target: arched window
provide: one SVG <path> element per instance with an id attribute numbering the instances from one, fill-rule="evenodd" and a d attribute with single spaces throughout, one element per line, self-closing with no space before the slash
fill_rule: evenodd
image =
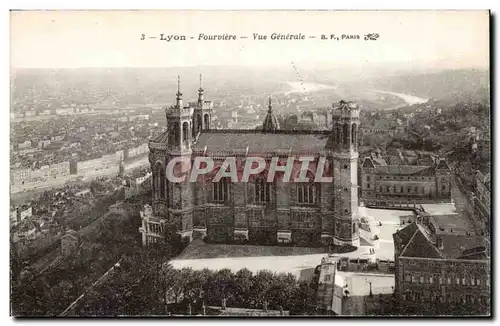
<path id="1" fill-rule="evenodd" d="M 155 166 L 155 172 L 156 176 L 154 184 L 155 188 L 155 194 L 157 199 L 161 199 L 165 198 L 165 172 L 163 168 L 163 165 L 159 162 L 157 162 Z"/>
<path id="2" fill-rule="evenodd" d="M 339 124 L 335 124 L 336 134 L 336 143 L 340 145 L 342 141 L 341 126 Z"/>
<path id="3" fill-rule="evenodd" d="M 229 197 L 229 187 L 230 179 L 226 178 L 222 178 L 219 182 L 212 182 L 212 198 L 214 203 L 225 203 L 228 201 Z"/>
<path id="4" fill-rule="evenodd" d="M 269 204 L 271 200 L 271 195 L 270 193 L 271 189 L 270 184 L 265 176 L 261 176 L 255 180 L 255 203 L 258 204 Z"/>
<path id="5" fill-rule="evenodd" d="M 304 205 L 308 205 L 315 204 L 316 202 L 316 187 L 314 183 L 298 183 L 297 186 L 297 202 L 300 204 Z"/>
<path id="6" fill-rule="evenodd" d="M 202 129 L 203 124 L 201 115 L 199 114 L 197 115 L 196 116 L 196 120 L 197 118 L 196 125 L 196 134 L 198 134 Z"/>
<path id="7" fill-rule="evenodd" d="M 209 129 L 210 125 L 210 119 L 208 114 L 205 114 L 204 117 L 204 129 L 207 130 Z"/>
<path id="8" fill-rule="evenodd" d="M 356 234 L 357 230 L 357 228 L 356 223 L 353 223 L 352 226 L 352 233 L 355 234 Z"/>
<path id="9" fill-rule="evenodd" d="M 357 125 L 355 124 L 352 125 L 351 134 L 351 142 L 353 146 L 357 145 Z"/>
<path id="10" fill-rule="evenodd" d="M 180 137 L 179 132 L 179 127 L 178 123 L 173 123 L 172 125 L 171 134 L 172 140 L 174 144 L 174 145 L 178 145 L 180 140 L 179 137 Z"/>
<path id="11" fill-rule="evenodd" d="M 189 141 L 189 126 L 187 122 L 184 122 L 182 125 L 182 139 L 183 143 L 185 143 Z"/>
<path id="12" fill-rule="evenodd" d="M 348 137 L 349 139 L 349 127 L 347 123 L 344 123 L 343 126 L 342 134 L 343 136 L 343 146 L 344 148 L 348 148 L 349 144 Z"/>

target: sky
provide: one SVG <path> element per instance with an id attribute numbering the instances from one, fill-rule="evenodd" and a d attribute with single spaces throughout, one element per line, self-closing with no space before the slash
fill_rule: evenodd
<path id="1" fill-rule="evenodd" d="M 431 68 L 487 68 L 489 64 L 489 15 L 487 11 L 12 11 L 10 15 L 10 50 L 11 68 L 68 68 L 91 67 L 169 67 L 215 65 L 239 65 L 250 66 L 287 65 L 293 62 L 303 65 L 320 66 L 327 64 L 350 65 L 401 63 L 411 65 L 425 65 Z M 232 34 L 237 36 L 237 40 L 225 41 L 198 41 L 199 33 L 210 34 Z M 271 33 L 306 34 L 306 40 L 269 40 Z M 185 35 L 188 40 L 167 42 L 159 40 L 160 33 Z M 361 39 L 331 40 L 321 40 L 320 35 L 359 35 Z M 377 33 L 380 37 L 375 41 L 364 41 L 364 35 L 368 33 Z M 268 34 L 268 40 L 253 40 L 253 33 Z M 141 34 L 158 38 L 141 40 Z M 307 36 L 317 36 L 313 40 Z"/>

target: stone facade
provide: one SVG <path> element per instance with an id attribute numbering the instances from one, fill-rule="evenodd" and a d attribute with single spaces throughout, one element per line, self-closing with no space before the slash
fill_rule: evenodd
<path id="1" fill-rule="evenodd" d="M 153 175 L 153 201 L 151 211 L 143 212 L 143 225 L 141 229 L 144 245 L 157 241 L 165 227 L 176 229 L 177 233 L 189 241 L 196 237 L 217 242 L 232 242 L 264 244 L 289 243 L 297 245 L 359 245 L 358 191 L 357 180 L 359 109 L 355 103 L 341 101 L 340 105 L 332 109 L 333 130 L 327 131 L 283 131 L 275 124 L 270 101 L 268 114 L 262 130 L 211 130 L 212 103 L 203 99 L 203 90 L 200 86 L 198 102 L 188 107 L 182 106 L 182 94 L 178 91 L 176 105 L 166 109 L 167 131 L 151 140 L 149 157 Z M 231 182 L 227 178 L 213 183 L 214 174 L 221 166 L 226 157 L 235 157 L 238 173 L 242 172 L 246 159 L 253 156 L 263 157 L 268 165 L 274 157 L 278 157 L 278 165 L 287 164 L 290 157 L 314 157 L 307 172 L 308 182 L 283 182 L 278 172 L 274 182 L 267 182 L 267 170 L 245 182 Z M 215 161 L 214 172 L 193 182 L 186 181 L 179 183 L 170 182 L 166 177 L 166 166 L 172 159 L 181 157 L 192 164 L 197 156 L 209 156 Z M 316 169 L 322 159 L 325 164 L 325 174 L 333 175 L 333 182 L 326 183 L 314 182 Z M 301 164 L 296 159 L 293 164 Z"/>
<path id="2" fill-rule="evenodd" d="M 444 159 L 438 159 L 434 165 L 389 165 L 385 164 L 384 160 L 377 160 L 370 157 L 366 157 L 363 162 L 361 169 L 361 196 L 364 202 L 368 203 L 376 201 L 416 203 L 435 202 L 451 202 L 451 171 L 448 165 Z"/>
<path id="3" fill-rule="evenodd" d="M 395 264 L 396 262 L 395 290 L 401 310 L 411 314 L 430 314 L 434 315 L 447 314 L 487 314 L 490 310 L 490 265 L 488 243 L 484 237 L 467 234 L 454 234 L 436 228 L 432 218 L 424 212 L 419 212 L 416 221 L 394 234 Z"/>

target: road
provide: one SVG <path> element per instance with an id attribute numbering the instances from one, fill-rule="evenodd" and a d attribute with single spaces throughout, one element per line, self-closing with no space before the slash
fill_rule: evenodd
<path id="1" fill-rule="evenodd" d="M 89 287 L 85 289 L 84 293 L 82 294 L 65 309 L 60 315 L 61 316 L 67 316 L 71 309 L 73 309 L 80 300 L 84 298 L 86 293 L 87 293 L 95 286 L 105 279 L 115 268 L 120 266 L 120 262 L 121 262 L 123 258 L 119 258 L 121 259 L 118 261 L 107 271 Z"/>
<path id="2" fill-rule="evenodd" d="M 480 232 L 482 229 L 482 224 L 476 217 L 474 213 L 474 209 L 468 199 L 466 194 L 461 191 L 457 183 L 458 183 L 455 174 L 452 177 L 452 189 L 451 194 L 453 202 L 454 201 L 457 212 L 459 214 L 468 220 L 471 226 L 473 226 L 476 232 Z"/>

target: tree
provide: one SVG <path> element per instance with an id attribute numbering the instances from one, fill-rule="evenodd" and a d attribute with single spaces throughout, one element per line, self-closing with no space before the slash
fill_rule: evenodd
<path id="1" fill-rule="evenodd" d="M 254 279 L 253 274 L 250 270 L 244 268 L 238 271 L 237 271 L 234 277 L 235 278 L 234 282 L 235 286 L 234 302 L 236 306 L 249 306 L 249 299 L 252 295 L 251 291 L 252 289 Z"/>
<path id="2" fill-rule="evenodd" d="M 254 276 L 251 289 L 251 305 L 256 308 L 261 307 L 267 299 L 269 289 L 272 287 L 274 279 L 274 274 L 267 270 L 261 270 Z"/>

